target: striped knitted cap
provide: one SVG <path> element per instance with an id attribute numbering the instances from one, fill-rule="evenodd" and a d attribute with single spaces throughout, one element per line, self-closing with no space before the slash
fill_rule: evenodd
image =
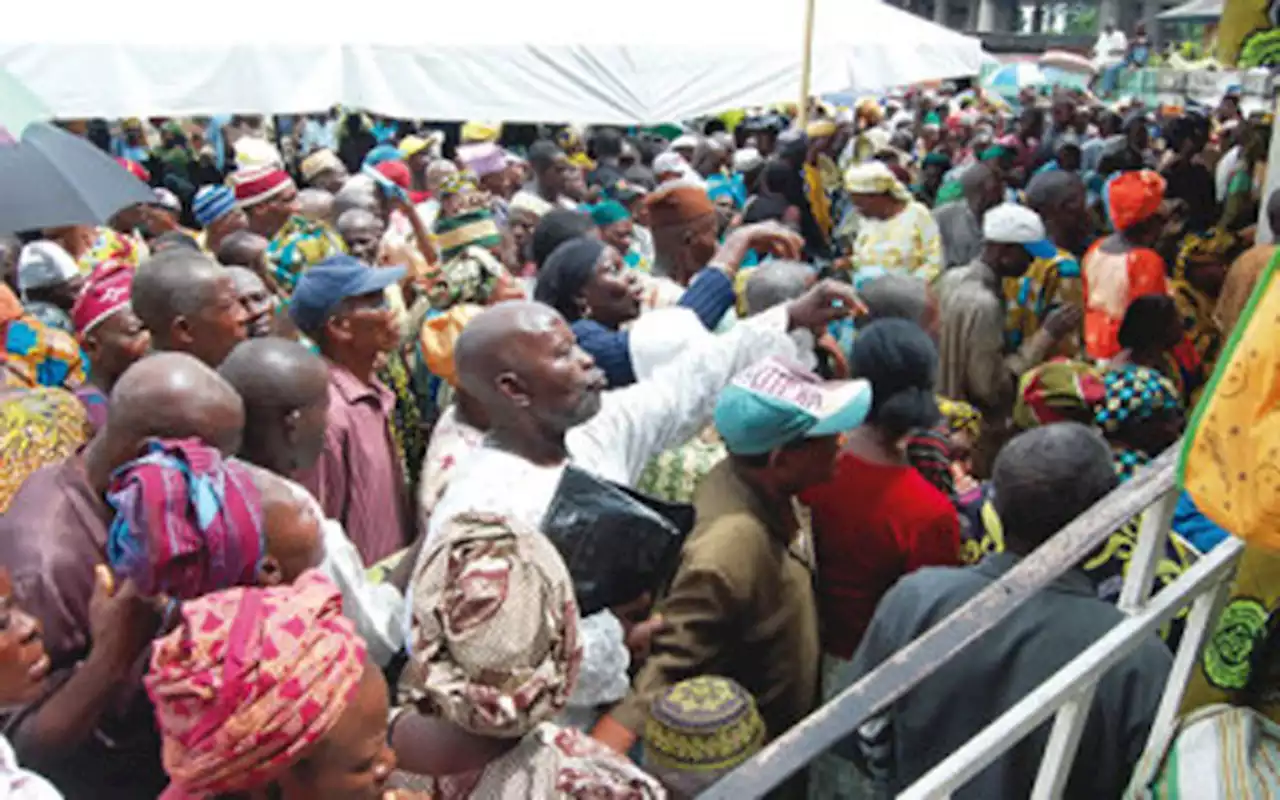
<path id="1" fill-rule="evenodd" d="M 293 181 L 285 171 L 274 165 L 257 166 L 241 168 L 229 176 L 228 180 L 234 191 L 235 199 L 243 209 L 266 201 L 292 188 L 296 188 Z"/>
<path id="2" fill-rule="evenodd" d="M 232 211 L 236 208 L 236 197 L 232 190 L 224 185 L 208 185 L 203 187 L 196 193 L 193 203 L 193 214 L 198 224 L 205 228 Z"/>
<path id="3" fill-rule="evenodd" d="M 442 261 L 448 261 L 460 253 L 468 246 L 475 245 L 486 249 L 495 247 L 501 243 L 501 233 L 490 210 L 486 208 L 480 208 L 446 218 L 441 218 L 436 221 L 434 230 Z"/>
<path id="4" fill-rule="evenodd" d="M 703 675 L 677 683 L 654 701 L 644 732 L 644 766 L 692 772 L 726 771 L 743 763 L 762 748 L 765 737 L 765 727 L 751 695 L 734 680 L 718 676 Z"/>

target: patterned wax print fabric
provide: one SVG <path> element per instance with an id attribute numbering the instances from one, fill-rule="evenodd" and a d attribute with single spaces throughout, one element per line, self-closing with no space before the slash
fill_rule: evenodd
<path id="1" fill-rule="evenodd" d="M 183 440 L 150 439 L 142 456 L 121 466 L 112 475 L 105 497 L 116 513 L 107 534 L 106 557 L 115 575 L 133 580 L 143 594 L 150 596 L 163 593 L 178 599 L 190 599 L 221 589 L 250 584 L 257 579 L 257 571 L 265 550 L 262 498 L 249 468 L 244 463 L 223 457 L 217 450 L 194 438 Z"/>
<path id="2" fill-rule="evenodd" d="M 399 351 L 388 352 L 384 365 L 377 370 L 377 378 L 394 393 L 396 400 L 390 424 L 393 443 L 402 466 L 402 472 L 411 495 L 417 485 L 427 444 L 426 432 L 422 424 L 422 413 L 406 361 Z"/>
<path id="3" fill-rule="evenodd" d="M 567 567 L 548 538 L 501 515 L 462 514 L 446 522 L 438 539 L 417 565 L 410 585 L 411 624 L 407 647 L 410 659 L 398 683 L 401 703 L 415 703 L 426 713 L 438 715 L 479 736 L 509 738 L 522 737 L 563 710 L 576 683 L 583 653 L 578 638 L 578 611 Z"/>
<path id="4" fill-rule="evenodd" d="M 1084 324 L 1086 353 L 1093 359 L 1110 359 L 1119 353 L 1118 331 L 1129 306 L 1137 297 L 1150 294 L 1169 294 L 1163 258 L 1153 250 L 1137 247 L 1120 253 L 1104 251 L 1097 242 L 1086 254 L 1082 263 L 1085 315 Z"/>
<path id="5" fill-rule="evenodd" d="M 0 390 L 0 464 L 0 513 L 4 512 L 25 480 L 38 469 L 60 462 L 74 455 L 90 436 L 89 421 L 84 409 L 75 396 L 65 390 L 42 387 L 30 390 Z"/>
<path id="6" fill-rule="evenodd" d="M 506 798 L 534 798 L 550 800 L 657 800 L 668 796 L 659 784 L 624 757 L 577 730 L 544 722 L 524 736 L 514 748 L 479 770 L 442 776 L 421 776 L 400 772 L 394 773 L 389 784 L 392 788 L 423 792 L 434 800 L 470 800 Z"/>
<path id="7" fill-rule="evenodd" d="M 1180 713 L 1187 714 L 1214 703 L 1228 703 L 1251 707 L 1275 722 L 1280 722 L 1280 649 L 1275 633 L 1280 609 L 1280 552 L 1258 544 L 1248 543 L 1241 558 L 1227 601 L 1219 614 L 1188 683 Z"/>
<path id="8" fill-rule="evenodd" d="M 33 388 L 41 386 L 74 390 L 83 384 L 87 376 L 85 359 L 79 346 L 70 334 L 48 327 L 28 315 L 5 320 L 0 317 L 0 333 L 4 340 L 3 362 L 4 374 L 3 386 L 9 388 Z M 7 287 L 0 287 L 0 291 L 8 291 Z"/>
<path id="9" fill-rule="evenodd" d="M 1121 368 L 1109 370 L 1103 374 L 1104 396 L 1096 415 L 1095 421 L 1104 434 L 1111 435 L 1122 429 L 1126 424 L 1146 420 L 1161 413 L 1179 410 L 1182 406 L 1181 398 L 1174 384 L 1158 371 L 1145 367 L 1130 365 Z"/>
<path id="10" fill-rule="evenodd" d="M 135 268 L 150 254 L 146 245 L 139 237 L 118 232 L 111 228 L 103 226 L 97 228 L 93 242 L 77 262 L 83 275 L 88 276 L 98 267 L 107 262 L 119 262 Z"/>
<path id="11" fill-rule="evenodd" d="M 1067 251 L 1060 248 L 1052 258 L 1035 258 L 1026 274 L 1020 278 L 1005 278 L 1002 282 L 1007 311 L 1006 326 L 1006 346 L 1012 353 L 1040 329 L 1048 313 L 1058 306 L 1070 304 L 1079 306 L 1083 303 L 1079 262 Z"/>
<path id="12" fill-rule="evenodd" d="M 923 204 L 911 200 L 899 214 L 888 220 L 863 218 L 860 222 L 852 253 L 855 272 L 862 267 L 874 267 L 911 273 L 931 282 L 942 272 L 942 242 L 937 226 L 930 212 Z"/>
<path id="13" fill-rule="evenodd" d="M 1237 798 L 1259 798 L 1280 796 L 1280 725 L 1251 708 L 1225 704 L 1216 704 L 1199 709 L 1180 721 L 1168 735 L 1167 748 L 1158 744 L 1143 755 L 1123 796 L 1127 800 L 1177 800 L 1182 797 L 1200 800 L 1233 800 Z"/>
<path id="14" fill-rule="evenodd" d="M 1056 358 L 1034 368 L 1021 376 L 1013 413 L 1014 424 L 1023 431 L 1046 424 L 1067 421 L 1087 422 L 1094 419 L 1107 393 L 1101 371 L 1089 363 Z"/>
<path id="15" fill-rule="evenodd" d="M 727 456 L 727 451 L 712 425 L 700 435 L 681 446 L 667 450 L 654 457 L 646 466 L 636 485 L 637 490 L 647 495 L 672 503 L 691 503 L 701 481 L 712 468 Z"/>
<path id="16" fill-rule="evenodd" d="M 1272 257 L 1230 338 L 1183 439 L 1181 481 L 1202 513 L 1227 531 L 1249 543 L 1280 550 L 1280 336 L 1275 335 L 1280 321 L 1280 295 L 1275 278 L 1277 257 Z"/>
<path id="17" fill-rule="evenodd" d="M 145 686 L 153 704 L 162 741 L 164 766 L 172 782 L 165 797 L 207 797 L 241 793 L 266 786 L 331 731 L 359 686 L 366 664 L 365 644 L 343 613 L 340 590 L 330 579 L 315 570 L 304 573 L 291 586 L 227 589 L 182 603 L 179 627 L 154 643 Z"/>
<path id="18" fill-rule="evenodd" d="M 293 216 L 272 239 L 267 250 L 267 257 L 272 276 L 281 290 L 287 294 L 291 294 L 301 274 L 308 268 L 323 261 L 329 257 L 346 253 L 345 244 L 335 230 L 322 222 L 315 222 L 301 216 Z"/>

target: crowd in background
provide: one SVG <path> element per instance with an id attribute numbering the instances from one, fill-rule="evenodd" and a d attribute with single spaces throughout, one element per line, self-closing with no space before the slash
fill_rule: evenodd
<path id="1" fill-rule="evenodd" d="M 1272 118 L 1243 114 L 1235 94 L 1211 109 L 1105 106 L 1082 92 L 1024 93 L 1015 105 L 947 84 L 831 107 L 749 109 L 695 122 L 639 128 L 433 124 L 341 109 L 299 117 L 64 121 L 154 190 L 154 202 L 124 208 L 105 224 L 20 232 L 0 245 L 4 393 L 0 395 L 1 697 L 9 712 L 0 750 L 0 789 L 19 797 L 379 798 L 693 797 L 942 619 L 1177 441 L 1275 248 L 1256 229 L 1261 214 L 1280 225 L 1280 200 L 1262 196 Z M 781 797 L 878 797 L 908 785 L 1118 623 L 1120 588 L 1137 540 L 1137 518 L 989 634 L 779 790 Z M 1146 742 L 1183 627 L 1176 619 L 1099 680 L 1067 795 L 1119 798 Z M 983 799 L 1028 797 L 1049 730 L 1032 733 L 956 794 Z M 1165 586 L 1228 535 L 1183 495 L 1154 578 Z M 1210 657 L 1192 683 L 1225 688 Z M 1227 689 L 1254 690 L 1249 670 Z"/>

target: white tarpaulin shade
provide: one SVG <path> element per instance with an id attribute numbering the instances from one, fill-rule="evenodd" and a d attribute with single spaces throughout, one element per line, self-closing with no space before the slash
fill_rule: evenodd
<path id="1" fill-rule="evenodd" d="M 650 0 L 625 9 L 606 9 L 596 0 L 506 1 L 496 4 L 432 0 L 379 0 L 367 15 L 353 9 L 328 22 L 295 3 L 281 0 L 224 0 L 215 5 L 218 26 L 176 16 L 171 0 L 133 0 L 126 24 L 111 3 L 75 4 L 74 9 L 55 1 L 26 6 L 0 29 L 0 65 L 29 87 L 54 114 L 65 117 L 190 115 L 223 112 L 289 113 L 320 110 L 338 102 L 393 116 L 439 119 L 479 119 L 627 124 L 676 120 L 735 107 L 796 100 L 800 81 L 805 0 Z M 978 74 L 983 56 L 979 42 L 876 0 L 816 0 L 811 93 L 871 91 L 918 81 Z"/>
<path id="2" fill-rule="evenodd" d="M 1223 0 L 1190 0 L 1190 1 L 1162 13 L 1158 15 L 1158 19 L 1167 21 L 1200 22 L 1214 22 L 1221 18 L 1224 4 Z"/>

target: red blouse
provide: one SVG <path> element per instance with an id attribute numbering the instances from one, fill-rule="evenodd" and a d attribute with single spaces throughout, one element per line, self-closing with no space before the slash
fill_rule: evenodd
<path id="1" fill-rule="evenodd" d="M 910 466 L 875 464 L 846 451 L 838 457 L 835 477 L 830 482 L 806 491 L 800 499 L 811 507 L 818 568 L 818 589 L 824 649 L 835 657 L 851 658 L 881 598 L 901 576 L 926 566 L 959 565 L 960 529 L 958 514 L 951 501 Z"/>

